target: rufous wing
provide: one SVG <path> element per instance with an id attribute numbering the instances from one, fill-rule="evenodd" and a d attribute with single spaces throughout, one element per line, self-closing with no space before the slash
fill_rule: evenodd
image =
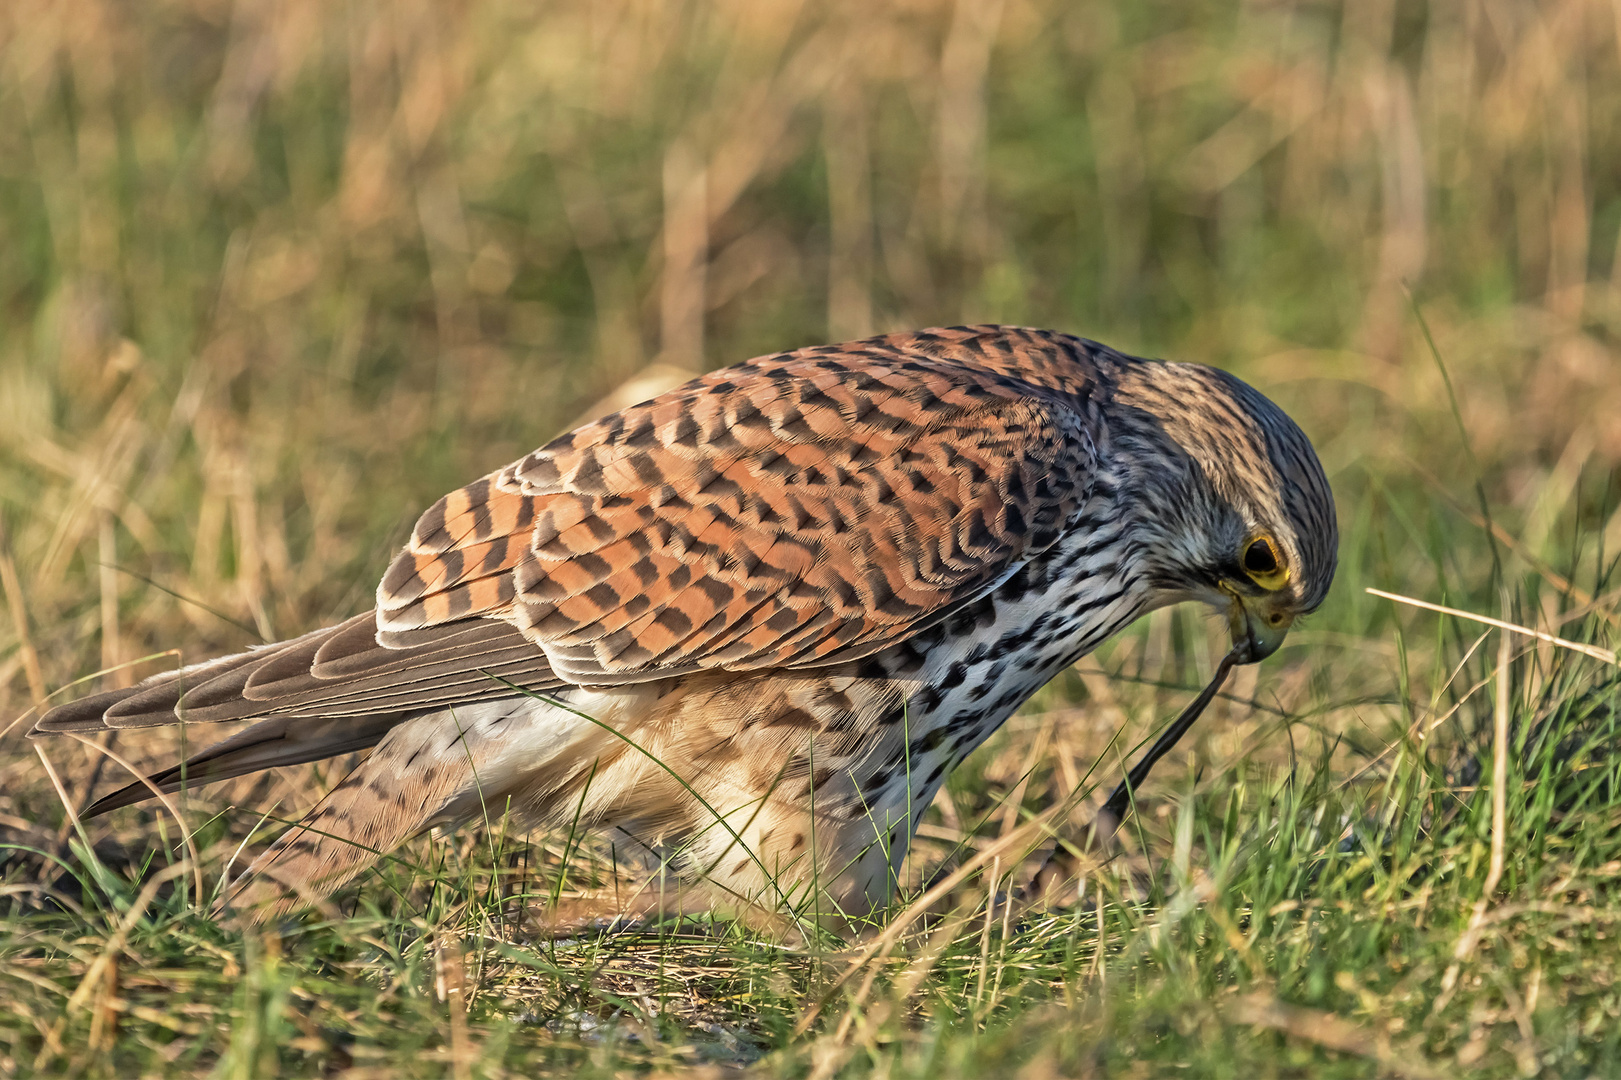
<path id="1" fill-rule="evenodd" d="M 473 614 L 510 620 L 543 649 L 559 677 L 586 684 L 640 681 L 705 668 L 738 670 L 833 663 L 900 641 L 996 584 L 1019 559 L 1052 543 L 1083 498 L 1095 462 L 1084 379 L 1059 390 L 1004 374 L 971 352 L 985 343 L 969 332 L 952 339 L 914 335 L 769 357 L 719 372 L 564 436 L 520 461 L 445 498 L 424 516 L 378 591 L 380 641 Z"/>

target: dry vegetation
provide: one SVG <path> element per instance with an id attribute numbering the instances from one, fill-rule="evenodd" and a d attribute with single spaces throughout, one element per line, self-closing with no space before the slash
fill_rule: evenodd
<path id="1" fill-rule="evenodd" d="M 1600 0 L 1075 3 L 1056 0 L 675 3 L 658 0 L 356 0 L 47 0 L 0 5 L 0 734 L 0 1075 L 515 1075 L 758 1068 L 763 1074 L 1020 1075 L 1612 1075 L 1621 1037 L 1621 792 L 1613 663 L 1374 598 L 1368 585 L 1532 625 L 1608 652 L 1621 625 L 1616 467 L 1621 449 L 1621 10 Z M 416 847 L 343 899 L 343 916 L 260 938 L 212 925 L 193 906 L 258 820 L 240 806 L 292 817 L 331 781 L 331 765 L 189 794 L 182 810 L 203 857 L 194 866 L 166 815 L 129 809 L 77 835 L 23 730 L 48 690 L 126 682 L 160 666 L 295 633 L 358 611 L 420 507 L 582 419 L 749 354 L 891 329 L 969 321 L 1025 322 L 1075 331 L 1125 349 L 1225 365 L 1272 393 L 1314 435 L 1340 498 L 1344 543 L 1334 597 L 1276 660 L 1244 672 L 1159 777 L 1117 860 L 1089 877 L 1083 904 L 1042 914 L 993 905 L 1055 804 L 1116 780 L 1121 756 L 1208 674 L 1221 645 L 1197 612 L 1161 612 L 1046 690 L 962 771 L 930 815 L 912 874 L 962 864 L 931 929 L 900 914 L 870 947 L 796 947 L 702 920 L 613 938 L 552 942 L 536 931 L 551 904 L 586 890 L 636 887 L 605 848 L 493 829 Z M 106 752 L 58 742 L 46 748 L 72 801 L 125 770 Z M 103 748 L 136 765 L 171 747 L 166 733 Z"/>

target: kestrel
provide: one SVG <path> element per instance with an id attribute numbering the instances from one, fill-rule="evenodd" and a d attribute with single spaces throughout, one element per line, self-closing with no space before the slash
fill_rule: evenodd
<path id="1" fill-rule="evenodd" d="M 248 901 L 325 897 L 414 835 L 508 812 L 529 826 L 613 828 L 679 853 L 681 871 L 745 902 L 821 906 L 858 916 L 886 903 L 919 818 L 947 774 L 1046 682 L 1144 613 L 1179 601 L 1202 600 L 1228 616 L 1238 662 L 1257 662 L 1277 649 L 1294 619 L 1322 603 L 1336 567 L 1337 525 L 1330 489 L 1309 440 L 1279 408 L 1241 380 L 1211 367 L 1138 359 L 1063 333 L 989 325 L 925 330 L 769 355 L 729 367 L 573 431 L 434 503 L 381 580 L 375 610 L 291 640 L 208 661 L 51 709 L 37 735 L 256 718 L 256 724 L 87 808 L 94 815 L 183 787 L 371 748 L 365 760 L 253 864 Z"/>

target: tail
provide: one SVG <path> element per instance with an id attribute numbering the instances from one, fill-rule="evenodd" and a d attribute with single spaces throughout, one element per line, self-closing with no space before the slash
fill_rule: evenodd
<path id="1" fill-rule="evenodd" d="M 390 729 L 369 756 L 335 787 L 304 818 L 275 841 L 246 870 L 224 906 L 246 913 L 254 923 L 272 920 L 305 905 L 316 906 L 402 844 L 438 825 L 453 825 L 478 813 L 481 796 L 462 735 L 451 712 L 420 717 Z M 480 757 L 476 739 L 471 754 Z"/>
<path id="2" fill-rule="evenodd" d="M 100 693 L 53 708 L 35 725 L 33 736 L 79 735 L 188 722 L 259 721 L 186 760 L 95 801 L 84 814 L 97 815 L 168 791 L 375 747 L 371 755 L 249 868 L 225 903 L 264 920 L 304 903 L 318 903 L 402 843 L 434 826 L 476 817 L 483 797 L 496 798 L 479 777 L 523 724 L 504 721 L 535 706 L 521 690 L 552 691 L 567 685 L 552 672 L 546 654 L 518 628 L 494 615 L 453 619 L 379 636 L 376 612 L 367 612 L 334 626 L 149 678 L 136 686 Z M 580 723 L 565 710 L 528 737 L 561 752 L 567 740 L 555 734 Z M 535 765 L 536 754 L 520 747 L 509 774 Z M 470 727 L 456 720 L 461 709 Z"/>
<path id="3" fill-rule="evenodd" d="M 369 761 L 358 766 L 301 821 L 289 829 L 256 859 L 238 879 L 224 906 L 247 914 L 253 923 L 275 920 L 305 905 L 319 907 L 327 897 L 370 868 L 393 849 L 428 828 L 428 815 L 408 812 L 392 796 L 379 792 Z"/>
<path id="4" fill-rule="evenodd" d="M 272 768 L 301 764 L 367 749 L 406 718 L 397 714 L 331 720 L 280 717 L 262 721 L 187 758 L 181 763 L 130 784 L 99 799 L 82 810 L 80 816 L 86 819 L 151 798 L 154 790 L 169 793 Z"/>
<path id="5" fill-rule="evenodd" d="M 154 676 L 132 687 L 92 695 L 51 709 L 32 730 L 34 735 L 88 734 L 189 722 L 260 720 L 257 724 L 176 765 L 100 799 L 83 812 L 88 817 L 150 798 L 154 788 L 167 792 L 280 766 L 299 764 L 371 747 L 398 723 L 433 710 L 513 697 L 515 684 L 545 691 L 559 686 L 542 653 L 513 626 L 491 619 L 467 619 L 430 628 L 393 647 L 377 644 L 375 615 L 370 612 L 296 638 Z"/>

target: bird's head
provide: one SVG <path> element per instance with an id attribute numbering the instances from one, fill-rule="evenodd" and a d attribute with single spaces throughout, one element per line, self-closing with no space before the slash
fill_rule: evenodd
<path id="1" fill-rule="evenodd" d="M 1295 620 L 1322 604 L 1336 569 L 1338 536 L 1335 509 L 1326 476 L 1308 439 L 1281 409 L 1237 377 L 1202 365 L 1130 360 L 1117 367 L 1110 430 L 1122 452 L 1125 477 L 1141 510 L 1140 526 L 1154 534 L 1145 561 L 1148 578 L 1164 603 L 1201 599 L 1226 615 L 1238 662 L 1257 662 L 1278 649 Z"/>

